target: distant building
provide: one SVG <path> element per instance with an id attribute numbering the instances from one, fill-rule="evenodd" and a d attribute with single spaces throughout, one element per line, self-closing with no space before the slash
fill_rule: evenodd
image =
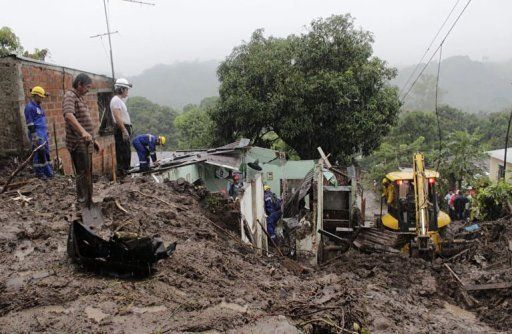
<path id="1" fill-rule="evenodd" d="M 505 171 L 504 160 L 505 149 L 499 149 L 495 150 L 486 152 L 489 157 L 489 176 L 492 181 L 496 181 L 500 178 L 502 178 Z M 507 174 L 512 173 L 512 148 L 507 148 Z"/>
<path id="2" fill-rule="evenodd" d="M 93 81 L 93 88 L 86 96 L 86 100 L 91 111 L 93 121 L 100 133 L 97 140 L 104 149 L 102 154 L 94 156 L 93 164 L 94 174 L 109 174 L 115 161 L 114 139 L 111 128 L 107 128 L 107 121 L 100 128 L 100 121 L 103 115 L 109 116 L 109 101 L 113 95 L 112 84 L 112 78 L 105 76 L 56 65 L 28 58 L 10 55 L 0 58 L 0 156 L 15 154 L 19 155 L 30 150 L 30 146 L 24 114 L 24 107 L 30 97 L 30 89 L 38 85 L 42 86 L 49 95 L 43 102 L 43 108 L 46 112 L 50 141 L 51 159 L 55 158 L 57 150 L 66 174 L 73 173 L 70 156 L 65 145 L 65 125 L 62 113 L 62 102 L 65 91 L 71 88 L 73 78 L 78 74 L 84 72 L 88 74 Z"/>

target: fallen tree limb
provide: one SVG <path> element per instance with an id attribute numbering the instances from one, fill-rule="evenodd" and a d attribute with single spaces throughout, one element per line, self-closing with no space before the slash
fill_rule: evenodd
<path id="1" fill-rule="evenodd" d="M 114 199 L 116 200 L 114 201 L 117 208 L 127 214 L 129 214 L 129 212 L 123 207 L 121 205 L 118 199 Z"/>
<path id="2" fill-rule="evenodd" d="M 7 180 L 2 189 L 0 192 L 0 194 L 5 192 L 8 188 L 9 185 L 13 179 L 19 172 L 25 168 L 28 163 L 32 160 L 36 152 L 46 145 L 46 141 L 34 149 L 28 158 L 16 168 L 16 169 L 10 176 Z"/>

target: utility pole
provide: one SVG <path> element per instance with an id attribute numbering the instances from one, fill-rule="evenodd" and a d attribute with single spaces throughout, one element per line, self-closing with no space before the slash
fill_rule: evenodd
<path id="1" fill-rule="evenodd" d="M 504 161 L 504 165 L 503 180 L 506 181 L 506 180 L 505 174 L 506 176 L 507 161 L 508 143 L 510 128 L 512 120 L 512 109 L 510 113 L 509 119 L 506 136 L 505 143 Z"/>
<path id="2" fill-rule="evenodd" d="M 103 0 L 105 16 L 107 28 L 107 32 L 109 44 L 110 54 L 111 69 L 112 75 L 112 79 L 114 82 L 115 78 L 115 73 L 114 68 L 113 55 L 111 39 L 111 34 L 110 30 L 108 17 L 106 5 L 106 0 Z"/>
<path id="3" fill-rule="evenodd" d="M 95 36 L 90 36 L 91 38 L 100 37 L 107 35 L 108 37 L 109 46 L 110 60 L 111 68 L 112 80 L 115 80 L 115 73 L 114 66 L 113 53 L 111 37 L 112 34 L 118 33 L 118 31 L 112 32 L 110 32 L 110 27 L 108 15 L 107 8 L 106 0 L 103 0 L 105 19 L 106 20 L 107 32 L 103 34 L 93 35 Z M 146 2 L 134 0 L 122 0 L 122 1 L 141 4 L 144 5 L 148 5 L 155 6 L 155 4 L 153 3 Z"/>

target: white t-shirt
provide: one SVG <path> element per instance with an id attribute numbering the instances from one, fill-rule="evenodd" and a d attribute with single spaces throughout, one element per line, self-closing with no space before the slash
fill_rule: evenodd
<path id="1" fill-rule="evenodd" d="M 116 95 L 111 99 L 110 104 L 110 108 L 113 114 L 113 109 L 118 109 L 122 112 L 120 112 L 121 119 L 124 124 L 131 124 L 130 116 L 128 112 L 127 107 L 124 101 L 117 95 Z M 115 119 L 114 115 L 112 115 L 114 123 L 116 123 L 116 119 Z"/>

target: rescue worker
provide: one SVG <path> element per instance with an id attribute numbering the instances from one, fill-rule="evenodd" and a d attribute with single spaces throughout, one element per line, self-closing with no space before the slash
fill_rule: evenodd
<path id="1" fill-rule="evenodd" d="M 139 167 L 140 171 L 148 171 L 150 168 L 150 163 L 149 158 L 151 157 L 154 166 L 158 166 L 157 158 L 156 153 L 156 145 L 165 145 L 167 139 L 163 136 L 156 136 L 149 134 L 137 135 L 133 140 L 132 143 L 137 152 L 138 157 L 139 161 Z"/>
<path id="2" fill-rule="evenodd" d="M 128 96 L 128 91 L 133 85 L 126 79 L 121 78 L 116 80 L 114 87 L 116 95 L 110 100 L 110 108 L 112 112 L 115 127 L 114 132 L 117 163 L 117 174 L 123 177 L 130 168 L 131 156 L 130 141 L 130 137 L 132 134 L 132 126 L 130 116 L 125 102 Z"/>
<path id="3" fill-rule="evenodd" d="M 275 230 L 277 223 L 281 217 L 282 214 L 281 209 L 281 201 L 271 190 L 270 186 L 264 184 L 264 200 L 265 212 L 267 216 L 267 231 L 274 243 L 276 242 L 276 237 Z"/>
<path id="4" fill-rule="evenodd" d="M 385 177 L 382 181 L 383 189 L 382 197 L 385 199 L 389 213 L 392 215 L 395 213 L 395 205 L 396 207 L 395 200 L 394 186 L 393 184 L 389 179 Z"/>
<path id="5" fill-rule="evenodd" d="M 238 196 L 239 190 L 243 188 L 243 183 L 240 182 L 240 174 L 238 173 L 233 173 L 232 177 L 233 181 L 228 184 L 228 195 L 232 198 L 234 199 L 235 198 Z"/>
<path id="6" fill-rule="evenodd" d="M 49 141 L 47 129 L 47 122 L 45 112 L 41 106 L 42 101 L 47 95 L 44 89 L 40 86 L 36 86 L 30 90 L 31 96 L 29 103 L 25 106 L 24 113 L 28 130 L 29 137 L 33 149 L 46 142 L 44 146 L 34 155 L 33 161 L 33 165 L 36 176 L 40 178 L 49 178 L 53 177 L 53 171 L 50 162 L 50 156 Z"/>

